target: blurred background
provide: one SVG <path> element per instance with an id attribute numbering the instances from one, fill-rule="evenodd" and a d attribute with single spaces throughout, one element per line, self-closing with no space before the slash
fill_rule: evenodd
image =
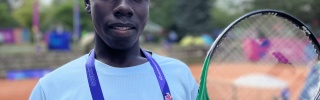
<path id="1" fill-rule="evenodd" d="M 38 79 L 51 71 L 68 62 L 85 54 L 93 48 L 94 34 L 93 26 L 89 15 L 85 12 L 83 0 L 0 0 L 0 100 L 27 100 Z M 143 48 L 144 48 L 163 55 L 179 59 L 187 63 L 191 69 L 198 82 L 199 80 L 203 61 L 207 51 L 215 39 L 224 28 L 239 17 L 248 12 L 260 9 L 272 9 L 281 10 L 296 16 L 310 27 L 318 38 L 320 35 L 320 28 L 319 24 L 320 18 L 320 9 L 316 8 L 320 4 L 320 0 L 151 0 L 149 20 L 144 32 L 141 36 L 140 41 Z"/>

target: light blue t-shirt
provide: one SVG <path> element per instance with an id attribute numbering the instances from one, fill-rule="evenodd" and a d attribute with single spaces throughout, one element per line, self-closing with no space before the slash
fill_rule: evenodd
<path id="1" fill-rule="evenodd" d="M 149 62 L 140 65 L 124 68 L 118 68 L 110 66 L 99 61 L 95 59 L 95 65 L 97 73 L 101 87 L 105 100 L 163 100 L 162 93 L 154 72 Z M 81 57 L 64 65 L 61 67 L 41 78 L 35 87 L 30 97 L 30 100 L 92 100 L 91 94 L 87 79 L 86 72 L 85 64 L 88 58 L 88 54 Z M 171 94 L 174 100 L 196 100 L 198 90 L 198 86 L 187 65 L 180 61 L 175 59 L 162 56 L 153 53 L 152 56 L 160 66 L 167 80 Z"/>

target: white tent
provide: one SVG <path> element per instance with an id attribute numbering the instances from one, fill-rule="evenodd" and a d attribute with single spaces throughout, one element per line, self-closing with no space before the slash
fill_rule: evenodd
<path id="1" fill-rule="evenodd" d="M 288 87 L 288 83 L 282 80 L 278 79 L 275 77 L 265 74 L 248 74 L 250 75 L 245 75 L 238 78 L 234 81 L 234 84 L 238 86 L 250 87 L 261 88 L 284 88 Z"/>
<path id="2" fill-rule="evenodd" d="M 144 32 L 157 33 L 161 32 L 163 29 L 161 26 L 151 21 L 148 21 L 144 29 Z"/>

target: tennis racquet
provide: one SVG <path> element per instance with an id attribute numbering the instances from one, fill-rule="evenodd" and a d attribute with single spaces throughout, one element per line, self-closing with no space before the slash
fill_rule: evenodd
<path id="1" fill-rule="evenodd" d="M 267 100 L 280 99 L 287 100 L 292 99 L 309 100 L 318 98 L 317 94 L 319 86 L 318 83 L 319 76 L 318 72 L 319 64 L 319 53 L 320 47 L 317 40 L 308 27 L 296 18 L 284 12 L 273 10 L 257 10 L 249 13 L 239 18 L 233 22 L 219 35 L 210 48 L 205 59 L 202 70 L 198 95 L 196 100 L 207 100 L 211 99 L 220 100 Z"/>

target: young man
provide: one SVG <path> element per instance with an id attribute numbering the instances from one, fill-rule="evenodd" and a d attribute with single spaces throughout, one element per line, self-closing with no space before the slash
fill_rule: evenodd
<path id="1" fill-rule="evenodd" d="M 86 11 L 91 15 L 95 30 L 95 47 L 90 53 L 70 62 L 41 78 L 31 94 L 30 99 L 35 100 L 104 100 L 162 100 L 195 100 L 197 95 L 198 86 L 187 65 L 178 60 L 158 55 L 154 53 L 144 51 L 139 45 L 139 37 L 144 29 L 149 13 L 149 0 L 89 0 L 85 2 L 86 4 Z"/>

